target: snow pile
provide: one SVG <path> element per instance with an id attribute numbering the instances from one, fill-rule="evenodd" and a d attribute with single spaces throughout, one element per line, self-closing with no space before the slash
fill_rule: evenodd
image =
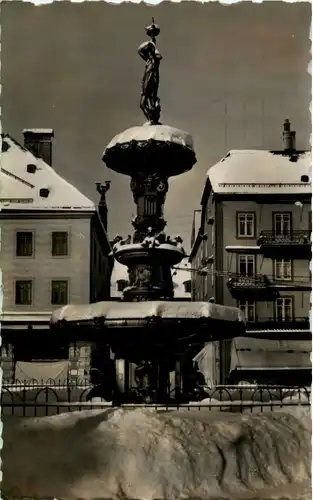
<path id="1" fill-rule="evenodd" d="M 308 409 L 294 408 L 280 413 L 247 414 L 213 413 L 204 408 L 199 412 L 175 411 L 158 413 L 150 409 L 121 409 L 111 408 L 104 411 L 89 410 L 50 417 L 24 419 L 4 418 L 3 479 L 2 490 L 7 499 L 22 495 L 60 498 L 64 500 L 106 498 L 118 499 L 125 498 L 148 500 L 155 499 L 204 498 L 208 500 L 226 499 L 277 498 L 283 496 L 291 500 L 311 498 L 309 485 L 311 454 L 311 421 Z"/>

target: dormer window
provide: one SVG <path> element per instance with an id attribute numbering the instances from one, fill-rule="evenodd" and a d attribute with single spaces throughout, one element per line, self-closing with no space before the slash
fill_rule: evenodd
<path id="1" fill-rule="evenodd" d="M 35 174 L 33 173 L 35 173 L 37 169 L 36 165 L 32 164 L 28 164 L 27 167 L 27 173 Z"/>
<path id="2" fill-rule="evenodd" d="M 50 190 L 47 188 L 41 188 L 39 192 L 40 196 L 40 197 L 45 198 L 47 198 L 49 196 Z"/>

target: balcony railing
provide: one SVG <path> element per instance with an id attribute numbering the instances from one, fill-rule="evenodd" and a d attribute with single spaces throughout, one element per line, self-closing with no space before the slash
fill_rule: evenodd
<path id="1" fill-rule="evenodd" d="M 267 297 L 272 301 L 272 295 L 275 295 L 277 293 L 275 289 L 269 279 L 264 275 L 260 275 L 246 276 L 238 274 L 231 274 L 228 281 L 227 286 L 229 290 L 233 296 L 240 296 L 250 294 L 256 294 L 260 297 Z"/>
<path id="2" fill-rule="evenodd" d="M 271 284 L 268 278 L 264 275 L 255 275 L 249 276 L 237 274 L 231 274 L 228 281 L 228 288 L 232 289 L 233 288 L 251 289 L 260 288 L 268 288 Z"/>
<path id="3" fill-rule="evenodd" d="M 284 234 L 278 234 L 274 231 L 267 230 L 261 232 L 258 241 L 258 245 L 263 246 L 291 246 L 306 245 L 311 246 L 310 238 L 311 236 L 311 231 L 307 230 L 295 230 L 288 232 Z"/>
<path id="4" fill-rule="evenodd" d="M 287 330 L 310 330 L 310 321 L 308 317 L 294 317 L 291 319 L 287 319 L 268 317 L 261 317 L 263 318 L 248 319 L 246 325 L 246 330 L 257 330 L 261 329 L 270 330 L 280 330 L 278 329 Z"/>

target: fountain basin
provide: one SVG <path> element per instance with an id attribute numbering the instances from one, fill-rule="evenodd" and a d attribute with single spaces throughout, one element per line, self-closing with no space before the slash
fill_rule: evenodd
<path id="1" fill-rule="evenodd" d="M 185 253 L 182 247 L 177 247 L 170 244 L 160 244 L 159 246 L 152 248 L 144 248 L 141 243 L 137 244 L 128 244 L 117 246 L 114 251 L 114 258 L 120 263 L 129 266 L 139 263 L 147 263 L 151 262 L 155 265 L 160 265 L 165 264 L 168 266 L 173 266 L 179 263 L 185 257 Z"/>
<path id="2" fill-rule="evenodd" d="M 144 171 L 156 172 L 167 177 L 178 175 L 190 170 L 196 162 L 196 158 L 193 146 L 192 136 L 188 133 L 172 127 L 163 125 L 155 125 L 145 124 L 145 125 L 130 128 L 119 134 L 113 138 L 103 153 L 102 159 L 108 167 L 118 173 L 132 176 L 135 175 L 144 168 Z"/>
<path id="3" fill-rule="evenodd" d="M 245 330 L 245 323 L 242 313 L 239 309 L 205 302 L 154 301 L 138 302 L 112 302 L 108 301 L 85 305 L 67 305 L 53 312 L 50 325 L 52 332 L 58 333 L 63 337 L 73 329 L 77 338 L 86 337 L 92 341 L 100 340 L 109 344 L 112 350 L 120 357 L 136 363 L 139 359 L 155 359 L 164 360 L 164 355 L 173 359 L 183 351 L 193 345 L 198 351 L 205 342 L 216 340 L 230 339 L 237 336 L 244 336 Z"/>

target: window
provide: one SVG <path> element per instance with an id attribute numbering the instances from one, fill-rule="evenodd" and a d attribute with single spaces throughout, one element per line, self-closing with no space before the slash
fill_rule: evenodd
<path id="1" fill-rule="evenodd" d="M 56 305 L 66 305 L 68 302 L 68 281 L 66 280 L 53 280 L 51 283 L 51 304 Z"/>
<path id="2" fill-rule="evenodd" d="M 237 231 L 238 237 L 243 237 L 254 238 L 255 236 L 255 214 L 253 213 L 238 213 L 237 216 Z"/>
<path id="3" fill-rule="evenodd" d="M 16 235 L 16 256 L 21 257 L 29 257 L 33 255 L 33 233 L 31 232 L 17 232 Z"/>
<path id="4" fill-rule="evenodd" d="M 243 312 L 245 320 L 251 322 L 255 321 L 256 317 L 256 306 L 255 301 L 251 301 L 247 300 L 249 301 L 239 301 L 238 304 L 238 308 Z"/>
<path id="5" fill-rule="evenodd" d="M 275 233 L 275 235 L 286 235 L 290 234 L 291 230 L 291 214 L 289 213 L 274 213 L 274 227 L 273 229 Z"/>
<path id="6" fill-rule="evenodd" d="M 66 232 L 53 232 L 52 235 L 52 256 L 67 256 L 68 254 L 68 233 Z"/>
<path id="7" fill-rule="evenodd" d="M 276 301 L 276 319 L 279 321 L 291 321 L 293 318 L 293 307 L 292 298 L 288 297 L 289 298 L 286 297 L 282 298 L 278 298 Z"/>
<path id="8" fill-rule="evenodd" d="M 255 256 L 253 255 L 239 255 L 239 274 L 243 276 L 253 276 L 255 273 Z"/>
<path id="9" fill-rule="evenodd" d="M 292 263 L 291 259 L 275 259 L 274 262 L 274 275 L 276 280 L 291 280 L 292 278 Z"/>
<path id="10" fill-rule="evenodd" d="M 15 286 L 15 303 L 18 305 L 31 305 L 32 303 L 32 281 L 30 280 L 17 280 Z"/>

